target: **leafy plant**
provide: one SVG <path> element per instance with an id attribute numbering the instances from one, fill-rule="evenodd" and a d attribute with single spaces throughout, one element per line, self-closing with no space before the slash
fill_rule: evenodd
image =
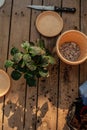
<path id="1" fill-rule="evenodd" d="M 48 64 L 53 64 L 55 63 L 55 59 L 51 56 L 50 52 L 45 48 L 45 45 L 43 40 L 37 40 L 37 42 L 35 43 L 27 42 L 27 41 L 21 44 L 22 49 L 23 47 L 23 52 L 19 51 L 19 49 L 15 47 L 12 48 L 10 54 L 11 52 L 12 58 L 12 59 L 5 61 L 5 67 L 7 68 L 12 67 L 13 69 L 12 73 L 11 74 L 11 75 L 14 80 L 18 80 L 23 75 L 26 80 L 27 84 L 30 86 L 35 86 L 36 84 L 36 78 L 45 77 L 47 77 L 49 74 L 47 67 L 50 65 Z"/>

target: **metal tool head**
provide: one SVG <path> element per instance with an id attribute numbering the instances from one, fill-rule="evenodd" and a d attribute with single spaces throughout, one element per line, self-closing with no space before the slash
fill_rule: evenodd
<path id="1" fill-rule="evenodd" d="M 28 8 L 39 10 L 54 10 L 54 6 L 47 6 L 35 5 L 27 5 L 27 9 Z"/>

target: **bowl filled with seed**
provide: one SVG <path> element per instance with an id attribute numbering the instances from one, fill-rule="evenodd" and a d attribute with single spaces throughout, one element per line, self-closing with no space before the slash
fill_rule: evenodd
<path id="1" fill-rule="evenodd" d="M 80 64 L 86 60 L 87 58 L 87 36 L 83 33 L 79 31 L 75 30 L 68 30 L 70 31 L 65 31 L 65 32 L 61 34 L 56 43 L 56 47 L 57 53 L 61 60 L 66 63 L 72 65 L 76 65 Z"/>

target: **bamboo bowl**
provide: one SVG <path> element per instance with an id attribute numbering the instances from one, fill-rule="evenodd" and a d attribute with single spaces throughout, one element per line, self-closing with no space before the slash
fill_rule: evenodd
<path id="1" fill-rule="evenodd" d="M 70 30 L 68 31 L 67 31 L 62 34 L 61 34 L 56 43 L 56 50 L 58 55 L 62 61 L 68 64 L 73 65 L 77 65 L 83 63 L 87 58 L 87 36 L 83 33 L 79 31 L 75 30 Z M 62 45 L 66 42 L 71 42 L 71 41 L 76 43 L 80 48 L 80 54 L 79 58 L 75 61 L 70 61 L 63 57 L 60 51 L 60 49 L 61 45 Z"/>
<path id="2" fill-rule="evenodd" d="M 8 75 L 5 71 L 0 69 L 0 97 L 4 96 L 8 91 L 10 87 L 10 79 Z"/>

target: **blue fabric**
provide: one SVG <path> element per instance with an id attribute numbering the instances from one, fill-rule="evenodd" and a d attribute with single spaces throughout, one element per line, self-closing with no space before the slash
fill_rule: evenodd
<path id="1" fill-rule="evenodd" d="M 84 105 L 87 105 L 87 81 L 86 81 L 79 87 L 80 95 L 81 97 Z"/>

